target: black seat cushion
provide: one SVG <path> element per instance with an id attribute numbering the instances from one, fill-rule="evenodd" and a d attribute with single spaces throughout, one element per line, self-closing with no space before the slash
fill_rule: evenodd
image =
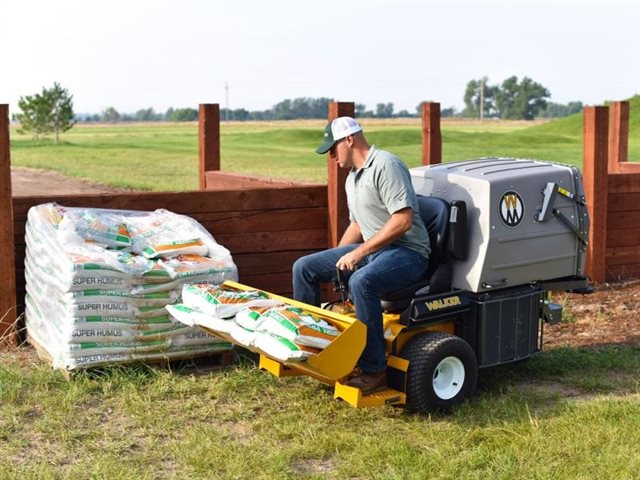
<path id="1" fill-rule="evenodd" d="M 429 273 L 435 271 L 441 259 L 446 253 L 447 239 L 449 220 L 449 214 L 450 208 L 449 203 L 442 199 L 437 197 L 428 197 L 419 195 L 417 198 L 421 217 L 427 229 L 429 237 L 431 250 L 429 257 Z"/>

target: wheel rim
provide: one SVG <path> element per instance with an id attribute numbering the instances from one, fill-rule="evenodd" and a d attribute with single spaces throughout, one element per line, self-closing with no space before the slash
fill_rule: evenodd
<path id="1" fill-rule="evenodd" d="M 465 377 L 465 369 L 461 360 L 456 357 L 450 356 L 442 360 L 437 366 L 434 372 L 432 381 L 433 389 L 436 395 L 443 400 L 447 400 L 456 396 L 462 389 Z"/>

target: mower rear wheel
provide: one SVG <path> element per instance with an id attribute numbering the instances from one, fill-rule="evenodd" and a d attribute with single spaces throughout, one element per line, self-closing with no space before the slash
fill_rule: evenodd
<path id="1" fill-rule="evenodd" d="M 478 368 L 475 353 L 469 344 L 461 338 L 450 334 L 438 332 L 430 332 L 414 336 L 402 350 L 401 356 L 409 361 L 406 392 L 407 396 L 406 406 L 410 411 L 421 412 L 430 412 L 450 409 L 475 392 L 477 382 Z"/>

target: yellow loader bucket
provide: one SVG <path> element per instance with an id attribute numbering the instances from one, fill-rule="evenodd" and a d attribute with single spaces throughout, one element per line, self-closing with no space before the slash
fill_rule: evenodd
<path id="1" fill-rule="evenodd" d="M 264 352 L 254 347 L 242 347 L 260 354 L 260 367 L 269 371 L 277 376 L 284 376 L 300 374 L 305 374 L 332 385 L 352 372 L 366 344 L 366 325 L 359 320 L 271 293 L 262 291 L 270 298 L 277 300 L 284 304 L 300 308 L 325 320 L 338 328 L 341 332 L 325 349 L 301 362 L 284 362 L 272 358 Z M 225 281 L 222 286 L 239 290 L 256 290 L 255 288 L 231 281 Z M 232 343 L 236 343 L 230 335 L 205 328 L 209 332 L 223 338 Z"/>

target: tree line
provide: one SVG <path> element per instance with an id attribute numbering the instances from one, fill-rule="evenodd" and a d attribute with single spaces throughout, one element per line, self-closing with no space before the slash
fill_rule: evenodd
<path id="1" fill-rule="evenodd" d="M 302 97 L 293 99 L 286 99 L 266 110 L 250 111 L 244 108 L 232 109 L 220 108 L 220 118 L 224 121 L 277 120 L 314 119 L 326 117 L 329 103 L 334 99 L 322 97 L 318 98 Z M 175 122 L 194 121 L 198 119 L 198 110 L 193 108 L 176 108 L 171 107 L 165 112 L 156 112 L 153 108 L 141 109 L 133 113 L 120 113 L 113 107 L 108 107 L 99 114 L 93 114 L 77 115 L 78 120 L 82 122 L 106 122 L 110 123 L 123 122 L 171 121 Z M 379 103 L 374 110 L 368 110 L 365 104 L 355 104 L 356 117 L 369 117 L 385 118 L 418 116 L 420 111 L 420 104 L 416 109 L 416 113 L 410 113 L 405 110 L 394 112 L 394 103 Z"/>
<path id="2" fill-rule="evenodd" d="M 511 76 L 499 84 L 489 85 L 487 77 L 467 82 L 464 97 L 465 108 L 461 116 L 471 118 L 497 118 L 515 120 L 531 120 L 537 117 L 546 117 L 546 118 L 567 116 L 581 111 L 583 106 L 582 102 L 576 101 L 564 105 L 546 101 L 551 95 L 547 88 L 527 77 L 518 80 L 518 76 Z"/>
<path id="3" fill-rule="evenodd" d="M 467 84 L 463 97 L 465 108 L 460 112 L 454 107 L 440 109 L 442 117 L 520 119 L 529 120 L 538 117 L 562 117 L 581 111 L 583 104 L 578 101 L 562 104 L 547 102 L 551 95 L 547 88 L 527 77 L 519 80 L 515 75 L 498 84 L 491 85 L 486 77 L 470 80 Z M 76 115 L 73 110 L 73 96 L 56 82 L 51 88 L 42 88 L 42 92 L 20 98 L 18 104 L 21 113 L 14 114 L 13 119 L 20 123 L 20 132 L 30 132 L 35 140 L 53 133 L 57 143 L 60 134 L 69 129 L 77 122 L 148 122 L 159 121 L 182 122 L 197 121 L 199 111 L 194 108 L 170 108 L 163 112 L 157 112 L 152 108 L 141 109 L 133 113 L 119 113 L 114 106 L 107 107 L 100 113 Z M 220 114 L 222 121 L 281 120 L 325 118 L 331 98 L 300 97 L 293 99 L 286 99 L 265 110 L 250 111 L 243 108 L 234 109 L 222 108 Z M 416 117 L 421 115 L 422 103 L 416 106 L 414 112 L 403 110 L 396 112 L 393 103 L 377 103 L 374 109 L 368 109 L 365 104 L 355 103 L 355 115 L 360 118 L 375 118 Z"/>

